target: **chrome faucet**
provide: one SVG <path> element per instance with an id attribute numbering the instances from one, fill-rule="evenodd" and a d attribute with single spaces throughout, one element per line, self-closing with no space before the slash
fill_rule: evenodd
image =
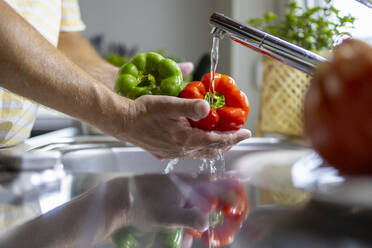
<path id="1" fill-rule="evenodd" d="M 370 8 L 372 8 L 372 0 L 355 0 L 365 5 Z"/>
<path id="2" fill-rule="evenodd" d="M 319 55 L 271 35 L 252 27 L 239 23 L 234 20 L 219 13 L 215 13 L 210 17 L 209 24 L 213 27 L 212 34 L 222 39 L 223 37 L 227 36 L 232 40 L 248 47 L 254 50 L 277 60 L 282 63 L 286 64 L 303 72 L 309 75 L 313 75 L 316 65 L 320 62 L 326 61 L 326 59 Z"/>

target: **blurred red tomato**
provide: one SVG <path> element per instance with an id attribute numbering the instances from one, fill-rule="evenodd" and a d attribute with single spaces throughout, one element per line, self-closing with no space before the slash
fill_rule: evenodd
<path id="1" fill-rule="evenodd" d="M 358 174 L 363 173 L 372 173 L 372 47 L 365 43 L 357 40 L 345 40 L 340 46 L 338 46 L 335 50 L 331 61 L 320 65 L 312 82 L 306 97 L 304 111 L 305 133 L 315 150 L 328 162 L 344 173 Z"/>

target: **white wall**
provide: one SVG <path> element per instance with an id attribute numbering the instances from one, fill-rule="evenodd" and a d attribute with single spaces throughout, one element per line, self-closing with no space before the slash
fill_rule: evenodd
<path id="1" fill-rule="evenodd" d="M 88 27 L 84 34 L 87 38 L 95 34 L 104 33 L 107 41 L 123 42 L 130 47 L 137 45 L 143 51 L 162 49 L 166 49 L 170 54 L 182 57 L 196 63 L 202 53 L 208 52 L 211 48 L 211 44 L 210 27 L 207 20 L 213 11 L 224 11 L 224 8 L 230 8 L 229 0 L 155 0 L 105 0 L 80 0 L 80 4 L 83 18 Z M 225 57 L 231 57 L 227 55 Z"/>

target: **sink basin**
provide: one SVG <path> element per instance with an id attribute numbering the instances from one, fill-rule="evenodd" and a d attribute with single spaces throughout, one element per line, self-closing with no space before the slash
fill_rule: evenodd
<path id="1" fill-rule="evenodd" d="M 72 183 L 70 191 L 72 197 L 77 195 L 94 186 L 98 183 L 119 176 L 130 176 L 135 174 L 156 173 L 164 173 L 169 161 L 160 161 L 144 150 L 127 143 L 120 142 L 114 138 L 105 136 L 83 135 L 74 128 L 68 128 L 29 139 L 25 144 L 9 149 L 3 149 L 0 153 L 0 170 L 8 170 L 29 173 L 40 173 L 44 171 L 62 170 L 69 175 L 73 175 Z M 247 154 L 274 150 L 289 149 L 298 150 L 306 147 L 299 141 L 287 140 L 276 138 L 251 138 L 240 143 L 224 154 L 224 159 L 217 161 L 214 166 L 219 172 L 223 167 L 228 171 L 233 169 L 235 161 Z M 182 173 L 193 173 L 200 172 L 203 161 L 196 159 L 185 159 L 179 161 L 174 167 L 173 172 Z M 204 166 L 205 172 L 208 172 L 209 166 Z"/>
<path id="2" fill-rule="evenodd" d="M 334 247 L 343 242 L 350 244 L 344 236 L 350 237 L 350 231 L 356 234 L 353 240 L 364 241 L 364 236 L 360 237 L 358 233 L 367 233 L 368 241 L 370 236 L 365 230 L 365 222 L 358 221 L 366 219 L 358 205 L 352 204 L 350 208 L 339 203 L 335 209 L 335 197 L 325 194 L 320 198 L 316 193 L 301 186 L 312 183 L 311 178 L 331 181 L 332 185 L 326 184 L 324 189 L 344 200 L 347 193 L 352 200 L 364 197 L 370 202 L 369 184 L 362 183 L 363 192 L 353 184 L 346 184 L 346 191 L 330 191 L 330 186 L 337 187 L 331 173 L 321 168 L 323 172 L 309 170 L 307 154 L 309 150 L 302 144 L 294 141 L 275 138 L 251 138 L 235 146 L 224 155 L 224 161 L 217 161 L 215 165 L 218 170 L 224 166 L 228 170 L 237 170 L 242 177 L 246 192 L 250 209 L 248 218 L 235 238 L 235 242 L 228 247 L 234 248 L 245 247 L 274 247 L 284 244 L 288 247 L 297 247 L 300 242 L 305 247 L 319 247 L 324 243 L 330 244 L 321 247 Z M 147 152 L 130 144 L 120 142 L 112 138 L 103 136 L 84 136 L 71 129 L 31 139 L 24 144 L 11 149 L 1 149 L 0 154 L 0 168 L 8 169 L 2 175 L 3 184 L 2 201 L 11 204 L 15 198 L 18 208 L 21 201 L 23 209 L 28 210 L 30 206 L 39 206 L 41 210 L 32 214 L 36 216 L 43 214 L 67 202 L 98 184 L 115 177 L 149 173 L 163 173 L 169 161 L 160 161 Z M 203 163 L 201 160 L 185 159 L 175 165 L 173 172 L 188 173 L 198 172 Z M 339 234 L 337 240 L 332 236 L 324 238 L 324 233 L 329 234 L 332 230 Z M 323 224 L 331 224 L 327 227 L 319 230 L 317 223 L 320 217 Z M 297 218 L 316 224 L 312 230 L 310 225 L 301 225 L 306 222 L 297 222 Z M 193 244 L 193 248 L 205 247 L 202 241 L 196 240 Z M 340 233 L 339 223 L 344 224 L 346 220 L 346 224 L 345 234 Z M 111 244 L 100 248 L 113 248 Z M 353 222 L 356 213 L 358 224 Z M 257 236 L 261 241 L 256 246 Z M 19 170 L 15 173 L 8 170 Z M 369 246 L 359 246 L 354 247 L 371 247 Z M 5 196 L 11 196 L 8 200 Z M 367 212 L 369 218 L 371 212 Z"/>
<path id="3" fill-rule="evenodd" d="M 25 143 L 11 148 L 1 149 L 0 154 L 0 169 L 23 170 L 29 170 L 33 171 L 38 170 L 52 169 L 62 164 L 64 169 L 68 171 L 100 173 L 118 172 L 135 173 L 158 173 L 163 171 L 166 167 L 168 161 L 160 161 L 156 159 L 147 152 L 126 142 L 121 142 L 112 137 L 95 135 L 85 135 L 77 128 L 68 128 L 60 130 L 28 139 Z M 224 161 L 228 170 L 236 159 L 248 153 L 271 150 L 282 149 L 301 149 L 305 147 L 302 141 L 290 140 L 278 138 L 267 138 L 251 138 L 242 142 L 235 146 L 225 154 Z M 201 164 L 201 160 L 186 159 L 180 161 L 175 168 L 175 172 L 194 172 L 199 170 Z M 220 160 L 217 164 L 224 164 Z"/>
<path id="4" fill-rule="evenodd" d="M 167 167 L 168 163 L 172 163 L 174 161 L 166 160 L 160 161 L 147 152 L 137 147 L 133 147 L 129 148 L 116 148 L 90 149 L 70 152 L 63 155 L 62 158 L 62 163 L 66 171 L 96 173 L 105 173 L 118 172 L 135 174 L 154 173 L 162 173 Z M 241 147 L 234 147 L 233 149 L 225 154 L 224 159 L 215 161 L 215 166 L 217 169 L 225 166 L 226 170 L 230 170 L 234 160 L 248 153 L 259 151 L 259 150 L 246 147 L 245 149 L 241 149 Z M 173 167 L 173 172 L 179 172 L 190 173 L 199 171 L 203 165 L 203 161 L 196 159 L 181 159 Z"/>
<path id="5" fill-rule="evenodd" d="M 104 173 L 116 173 L 118 172 L 132 174 L 155 173 L 162 173 L 167 166 L 168 161 L 160 161 L 147 152 L 128 143 L 118 141 L 112 137 L 105 136 L 83 135 L 74 128 L 69 128 L 29 139 L 26 143 L 10 149 L 4 149 L 0 151 L 0 168 L 23 171 L 40 171 L 48 169 L 58 168 L 62 165 L 64 170 L 72 172 L 93 173 L 101 174 Z M 228 170 L 232 169 L 232 165 L 236 159 L 249 153 L 272 150 L 285 149 L 302 149 L 306 146 L 300 141 L 288 140 L 277 138 L 252 138 L 242 142 L 235 146 L 225 154 L 223 161 L 217 161 L 215 165 L 217 169 L 224 166 Z M 188 159 L 180 160 L 174 168 L 174 172 L 195 172 L 199 171 L 202 164 L 202 160 Z"/>
<path id="6" fill-rule="evenodd" d="M 140 148 L 128 145 L 123 147 L 109 145 L 105 146 L 85 146 L 78 148 L 72 146 L 63 148 L 60 162 L 67 173 L 74 173 L 74 178 L 72 188 L 72 196 L 76 196 L 101 182 L 106 181 L 115 177 L 151 173 L 165 173 L 168 166 L 169 160 L 160 161 L 146 151 Z M 225 169 L 228 171 L 233 170 L 235 162 L 240 158 L 250 153 L 255 153 L 272 150 L 279 150 L 283 149 L 296 150 L 304 149 L 304 146 L 292 141 L 285 141 L 274 138 L 252 138 L 240 143 L 224 154 L 223 159 L 215 161 L 214 168 L 218 171 L 222 171 Z M 200 159 L 184 159 L 178 161 L 173 167 L 171 171 L 175 173 L 196 173 L 202 170 L 206 172 L 210 172 L 210 167 Z"/>
<path id="7" fill-rule="evenodd" d="M 69 151 L 65 150 L 61 159 L 63 166 L 66 171 L 96 173 L 105 173 L 118 172 L 134 174 L 155 173 L 162 173 L 167 167 L 169 160 L 161 161 L 152 156 L 151 154 L 137 147 L 132 147 L 112 147 L 90 148 L 74 150 Z M 223 160 L 216 161 L 215 166 L 218 169 L 224 167 L 228 170 L 231 170 L 235 160 L 249 153 L 286 148 L 298 149 L 302 147 L 294 143 L 280 142 L 276 139 L 262 138 L 252 138 L 252 139 L 241 143 L 235 146 L 225 154 Z M 203 166 L 203 161 L 196 159 L 184 159 L 179 161 L 174 167 L 174 172 L 189 173 L 200 171 Z"/>
<path id="8" fill-rule="evenodd" d="M 35 188 L 33 184 L 38 183 L 37 193 L 33 198 L 40 207 L 40 213 L 45 213 L 67 202 L 102 182 L 120 176 L 130 176 L 134 174 L 157 173 L 163 173 L 169 161 L 160 161 L 147 152 L 130 144 L 120 142 L 112 138 L 103 136 L 76 136 L 75 130 L 70 137 L 66 137 L 66 132 L 61 132 L 59 137 L 51 135 L 29 140 L 27 144 L 14 150 L 0 152 L 0 164 L 6 168 L 16 163 L 20 175 L 29 176 L 30 185 Z M 306 147 L 300 143 L 276 138 L 251 138 L 235 146 L 224 155 L 224 160 L 216 161 L 215 167 L 220 170 L 223 166 L 228 170 L 233 170 L 237 164 L 242 165 L 236 161 L 249 154 L 286 149 L 298 151 Z M 262 199 L 266 199 L 264 204 L 268 204 L 266 190 L 264 194 L 265 198 L 261 197 L 261 189 L 246 182 L 245 187 L 250 207 L 253 211 L 262 205 Z M 199 172 L 203 161 L 196 159 L 185 159 L 179 161 L 174 167 L 173 172 L 186 173 L 192 173 Z M 47 192 L 39 190 L 44 187 L 43 180 L 50 184 L 52 179 L 59 183 L 53 184 L 54 188 Z M 192 247 L 197 248 L 206 247 L 201 241 L 195 241 Z M 235 244 L 229 247 L 242 247 L 243 242 L 237 237 Z M 21 195 L 30 195 L 29 189 L 25 187 Z M 23 185 L 25 181 L 23 176 L 21 183 Z"/>

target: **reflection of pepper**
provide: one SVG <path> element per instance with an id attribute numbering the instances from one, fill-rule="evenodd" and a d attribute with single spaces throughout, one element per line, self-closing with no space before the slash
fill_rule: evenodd
<path id="1" fill-rule="evenodd" d="M 143 95 L 161 95 L 178 96 L 182 89 L 183 83 L 182 73 L 176 62 L 170 59 L 165 58 L 159 54 L 152 52 L 139 54 L 133 57 L 130 62 L 121 67 L 115 85 L 115 91 L 124 96 L 129 98 L 134 99 Z"/>
<path id="2" fill-rule="evenodd" d="M 200 232 L 188 229 L 187 233 L 191 235 L 196 239 L 201 237 L 206 245 L 209 246 L 210 239 L 213 237 L 213 247 L 218 247 L 228 245 L 232 243 L 236 232 L 239 230 L 248 213 L 249 207 L 245 190 L 243 185 L 240 181 L 229 178 L 219 180 L 213 183 L 213 188 L 197 190 L 198 194 L 204 196 L 204 202 L 197 198 L 188 204 L 199 208 L 205 212 L 218 217 L 216 223 L 211 223 L 211 226 L 209 230 L 205 232 Z M 221 214 L 222 218 L 218 215 Z"/>
<path id="3" fill-rule="evenodd" d="M 208 100 L 211 104 L 211 109 L 209 115 L 205 118 L 197 122 L 189 120 L 191 126 L 207 131 L 217 130 L 222 131 L 238 130 L 242 127 L 247 119 L 249 112 L 249 104 L 248 99 L 244 93 L 237 89 L 235 82 L 230 76 L 215 73 L 215 80 L 214 93 L 211 87 L 211 78 L 210 73 L 204 76 L 201 82 L 197 81 L 189 83 L 180 94 L 181 98 L 195 99 L 195 98 Z"/>
<path id="4" fill-rule="evenodd" d="M 178 228 L 170 231 L 164 232 L 149 232 L 147 233 L 141 232 L 134 228 L 130 227 L 128 228 L 123 228 L 115 232 L 112 236 L 113 243 L 115 244 L 116 248 L 140 248 L 144 247 L 149 248 L 180 248 L 182 243 L 183 233 L 183 228 Z"/>

